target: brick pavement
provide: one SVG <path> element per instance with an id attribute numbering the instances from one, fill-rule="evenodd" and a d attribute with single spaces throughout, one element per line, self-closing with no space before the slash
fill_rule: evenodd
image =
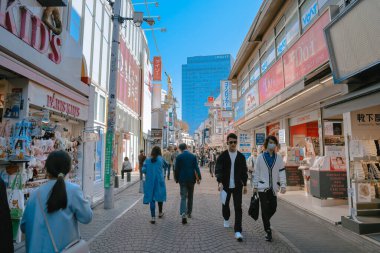
<path id="1" fill-rule="evenodd" d="M 263 236 L 264 235 L 261 223 L 255 222 L 245 214 L 247 213 L 247 208 L 243 206 L 243 235 L 245 240 L 241 243 L 237 242 L 234 238 L 233 228 L 227 229 L 223 227 L 223 220 L 215 182 L 203 171 L 205 178 L 201 185 L 195 187 L 193 218 L 188 220 L 188 224 L 182 226 L 179 211 L 180 198 L 178 185 L 173 182 L 173 180 L 167 181 L 168 195 L 168 200 L 164 205 L 165 216 L 161 219 L 157 219 L 156 225 L 149 224 L 150 214 L 148 205 L 143 205 L 141 201 L 118 219 L 110 227 L 91 242 L 91 252 L 222 252 L 293 252 L 295 251 L 274 232 L 274 241 L 270 243 L 264 241 Z M 231 224 L 233 226 L 233 209 L 232 207 Z"/>

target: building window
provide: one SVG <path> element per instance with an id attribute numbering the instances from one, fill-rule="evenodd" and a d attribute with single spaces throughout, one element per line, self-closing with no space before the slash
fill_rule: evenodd
<path id="1" fill-rule="evenodd" d="M 286 23 L 285 28 L 280 32 L 276 38 L 276 49 L 277 57 L 280 57 L 285 51 L 294 41 L 298 36 L 299 34 L 299 23 L 297 13 L 296 13 L 286 21 Z"/>
<path id="2" fill-rule="evenodd" d="M 302 5 L 301 8 L 301 21 L 302 31 L 304 32 L 306 29 L 318 15 L 318 1 L 316 0 L 305 0 Z"/>
<path id="3" fill-rule="evenodd" d="M 86 3 L 85 13 L 84 18 L 84 32 L 83 30 L 84 35 L 83 35 L 86 40 L 87 41 L 83 41 L 83 53 L 87 61 L 90 73 L 91 73 L 92 53 L 93 32 L 93 17 L 90 10 L 87 5 L 90 3 Z"/>
<path id="4" fill-rule="evenodd" d="M 260 65 L 258 61 L 254 66 L 250 73 L 249 79 L 250 83 L 250 85 L 251 85 L 257 81 L 260 77 Z"/>
<path id="5" fill-rule="evenodd" d="M 98 121 L 102 122 L 103 124 L 105 121 L 105 97 L 101 95 L 99 97 L 99 104 L 98 117 Z"/>
<path id="6" fill-rule="evenodd" d="M 78 42 L 80 41 L 81 29 L 81 21 L 82 5 L 82 1 L 73 1 L 72 3 L 71 10 L 70 29 L 70 34 L 74 39 L 77 43 Z"/>
<path id="7" fill-rule="evenodd" d="M 272 64 L 275 60 L 276 59 L 276 55 L 274 47 L 274 43 L 272 42 L 265 53 L 263 55 L 261 59 L 261 72 L 262 74 L 267 71 Z"/>
<path id="8" fill-rule="evenodd" d="M 94 112 L 95 116 L 94 114 L 94 120 L 98 120 L 98 93 L 95 92 L 94 99 L 94 108 L 95 114 Z"/>

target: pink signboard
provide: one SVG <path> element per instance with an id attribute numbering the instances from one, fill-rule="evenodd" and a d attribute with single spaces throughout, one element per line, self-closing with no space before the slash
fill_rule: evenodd
<path id="1" fill-rule="evenodd" d="M 126 105 L 136 113 L 140 113 L 140 107 L 139 100 L 141 92 L 141 86 L 140 69 L 126 45 L 126 43 L 121 36 L 120 39 L 120 53 L 119 60 L 117 93 L 117 97 L 122 103 Z"/>
<path id="2" fill-rule="evenodd" d="M 282 63 L 281 59 L 275 63 L 270 69 L 268 72 L 263 75 L 259 81 L 259 99 L 260 104 L 262 104 L 268 100 L 281 92 L 284 88 L 283 66 Z"/>
<path id="3" fill-rule="evenodd" d="M 330 21 L 329 11 L 326 11 L 310 28 L 283 56 L 284 69 L 285 85 L 287 87 L 293 84 L 297 81 L 301 79 L 310 72 L 329 60 L 328 49 L 324 38 L 323 29 Z"/>

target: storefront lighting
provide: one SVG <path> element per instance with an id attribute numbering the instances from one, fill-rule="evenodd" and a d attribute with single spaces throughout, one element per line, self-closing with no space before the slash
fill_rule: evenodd
<path id="1" fill-rule="evenodd" d="M 50 117 L 49 110 L 45 110 L 47 109 L 43 110 L 43 116 L 41 122 L 47 124 L 50 122 Z"/>
<path id="2" fill-rule="evenodd" d="M 328 82 L 334 78 L 331 76 L 328 77 L 320 81 L 321 84 L 324 84 Z"/>

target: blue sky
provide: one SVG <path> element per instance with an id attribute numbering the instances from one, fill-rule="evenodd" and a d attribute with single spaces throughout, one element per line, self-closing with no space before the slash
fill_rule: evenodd
<path id="1" fill-rule="evenodd" d="M 161 16 L 161 21 L 158 21 L 153 27 L 163 27 L 167 29 L 167 32 L 154 31 L 154 32 L 163 63 L 163 67 L 172 78 L 174 92 L 174 96 L 180 101 L 179 107 L 181 107 L 182 96 L 181 85 L 181 66 L 186 63 L 186 57 L 202 55 L 231 54 L 235 59 L 237 53 L 263 0 L 159 0 L 159 7 L 157 8 L 153 5 L 149 5 L 149 11 L 152 16 Z M 147 38 L 151 53 L 151 60 L 155 55 L 159 55 L 155 47 L 153 37 L 151 31 L 146 31 Z M 143 11 L 146 16 L 148 15 L 144 5 L 135 5 L 136 11 Z M 133 0 L 134 3 L 144 2 L 144 0 Z M 178 108 L 180 118 L 182 108 Z M 163 86 L 166 90 L 166 77 Z M 145 23 L 143 28 L 149 28 Z M 154 0 L 147 0 L 148 3 Z"/>

